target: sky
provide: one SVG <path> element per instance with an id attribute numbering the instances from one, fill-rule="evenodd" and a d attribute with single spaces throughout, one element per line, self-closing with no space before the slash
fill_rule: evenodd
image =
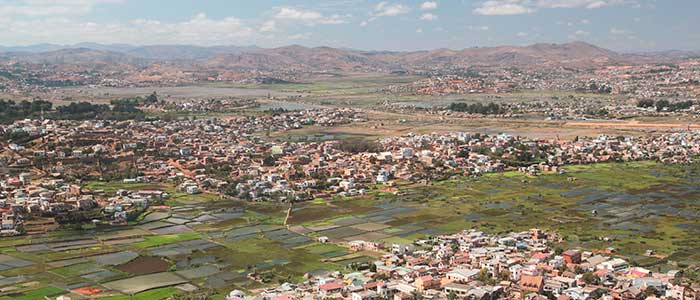
<path id="1" fill-rule="evenodd" d="M 158 44 L 227 45 L 274 47 L 296 44 L 307 46 L 326 46 L 370 50 L 421 50 L 441 48 L 459 49 L 475 47 L 582 41 L 619 51 L 700 50 L 700 0 L 431 0 L 427 1 L 397 0 L 89 0 L 0 0 L 0 44 L 6 46 L 28 45 L 41 43 L 68 44 L 87 42 L 114 44 L 152 45 Z"/>

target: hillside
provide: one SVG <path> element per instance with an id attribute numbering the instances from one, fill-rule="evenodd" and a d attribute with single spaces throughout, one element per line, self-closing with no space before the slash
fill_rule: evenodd
<path id="1" fill-rule="evenodd" d="M 564 44 L 535 44 L 527 46 L 476 47 L 459 50 L 447 49 L 438 49 L 426 51 L 395 52 L 387 51 L 364 51 L 326 47 L 307 47 L 296 45 L 269 49 L 253 47 L 219 46 L 208 47 L 185 45 L 161 45 L 143 46 L 84 44 L 79 48 L 56 49 L 57 45 L 28 46 L 21 48 L 28 51 L 11 52 L 6 51 L 0 54 L 0 59 L 31 63 L 68 64 L 88 65 L 122 64 L 137 65 L 158 62 L 167 62 L 187 68 L 194 66 L 217 69 L 250 70 L 274 71 L 279 70 L 322 71 L 384 71 L 396 69 L 422 69 L 463 68 L 471 66 L 503 67 L 512 66 L 527 68 L 547 68 L 556 67 L 585 68 L 605 65 L 630 64 L 649 62 L 669 62 L 687 57 L 694 53 L 665 52 L 638 54 L 621 54 L 583 42 L 573 42 Z M 55 50 L 39 52 L 29 51 L 43 48 Z"/>

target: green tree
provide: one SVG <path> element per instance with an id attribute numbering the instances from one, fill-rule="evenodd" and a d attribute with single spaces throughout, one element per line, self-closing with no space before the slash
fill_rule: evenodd
<path id="1" fill-rule="evenodd" d="M 455 300 L 457 297 L 456 293 L 453 291 L 452 291 L 447 295 L 447 299 L 450 300 Z"/>
<path id="2" fill-rule="evenodd" d="M 583 274 L 582 279 L 588 284 L 597 284 L 599 283 L 599 279 L 598 276 L 597 276 L 591 272 L 587 272 Z"/>

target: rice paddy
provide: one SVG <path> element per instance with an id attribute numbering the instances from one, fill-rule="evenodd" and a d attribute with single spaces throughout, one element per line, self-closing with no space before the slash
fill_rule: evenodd
<path id="1" fill-rule="evenodd" d="M 671 266 L 697 264 L 700 259 L 696 250 L 700 247 L 700 187 L 700 166 L 663 165 L 651 162 L 568 167 L 566 174 L 548 174 L 532 177 L 513 172 L 487 175 L 480 178 L 456 178 L 427 185 L 399 183 L 395 193 L 373 191 L 362 197 L 321 199 L 295 205 L 288 228 L 282 225 L 286 204 L 228 202 L 209 200 L 148 212 L 135 223 L 124 227 L 52 232 L 44 235 L 5 238 L 0 243 L 0 299 L 33 299 L 64 294 L 79 298 L 74 289 L 90 287 L 100 291 L 91 298 L 103 299 L 163 299 L 181 290 L 176 288 L 183 284 L 224 293 L 234 288 L 249 290 L 280 281 L 300 280 L 304 274 L 343 269 L 348 265 L 372 260 L 376 254 L 350 251 L 344 244 L 356 240 L 405 244 L 422 237 L 476 227 L 491 232 L 528 229 L 534 227 L 553 229 L 564 235 L 567 243 L 593 250 L 613 247 L 639 265 L 661 269 Z M 271 273 L 273 282 L 263 283 L 250 279 L 249 274 Z M 644 257 L 645 250 L 655 250 L 659 257 Z M 322 235 L 330 240 L 329 245 L 315 242 Z"/>

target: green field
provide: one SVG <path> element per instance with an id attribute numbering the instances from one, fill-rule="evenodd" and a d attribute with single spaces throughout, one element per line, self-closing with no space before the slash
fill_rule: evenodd
<path id="1" fill-rule="evenodd" d="M 696 165 L 689 166 L 665 165 L 649 162 L 570 166 L 565 174 L 546 174 L 534 177 L 514 172 L 491 174 L 478 178 L 457 178 L 424 186 L 412 184 L 400 186 L 398 196 L 393 193 L 371 192 L 369 196 L 355 199 L 333 201 L 331 206 L 326 203 L 309 204 L 294 215 L 291 220 L 302 225 L 315 226 L 331 223 L 351 215 L 356 216 L 375 210 L 382 203 L 416 209 L 395 215 L 386 223 L 396 228 L 383 231 L 390 234 L 402 226 L 416 226 L 436 231 L 451 232 L 474 227 L 491 232 L 501 232 L 539 227 L 555 230 L 566 237 L 571 244 L 594 250 L 615 247 L 619 253 L 647 263 L 664 263 L 640 256 L 648 249 L 668 257 L 668 260 L 685 264 L 698 262 L 700 258 L 694 250 L 700 248 L 700 241 L 697 236 L 700 226 L 700 205 L 697 201 L 700 191 L 696 188 L 700 167 Z M 392 242 L 421 237 L 419 233 L 385 239 Z M 604 237 L 613 238 L 612 242 L 599 241 Z"/>
<path id="2" fill-rule="evenodd" d="M 176 211 L 157 211 L 127 226 L 116 228 L 94 228 L 87 230 L 60 230 L 41 236 L 5 238 L 0 242 L 0 252 L 25 265 L 1 271 L 0 288 L 13 287 L 0 295 L 0 299 L 32 299 L 69 293 L 65 287 L 73 285 L 90 285 L 104 290 L 96 299 L 128 299 L 126 295 L 109 287 L 116 286 L 137 275 L 118 270 L 108 262 L 103 266 L 91 256 L 118 257 L 123 253 L 136 253 L 143 257 L 159 257 L 171 266 L 167 271 L 199 287 L 222 294 L 234 288 L 249 290 L 289 280 L 300 280 L 305 273 L 345 269 L 345 265 L 372 260 L 373 253 L 353 253 L 340 245 L 315 243 L 315 237 L 325 236 L 338 243 L 359 239 L 383 241 L 387 243 L 407 243 L 426 236 L 475 228 L 491 232 L 502 232 L 537 227 L 555 230 L 565 237 L 566 246 L 597 250 L 613 247 L 636 264 L 657 270 L 695 265 L 700 261 L 700 202 L 700 165 L 665 165 L 652 162 L 637 162 L 567 167 L 564 174 L 545 174 L 535 177 L 513 172 L 490 174 L 477 178 L 457 177 L 449 180 L 423 185 L 400 182 L 394 191 L 382 192 L 382 185 L 362 197 L 322 199 L 296 204 L 287 230 L 282 224 L 287 205 L 275 203 L 247 203 L 213 198 L 192 202 L 197 204 L 177 207 Z M 180 291 L 171 286 L 159 286 L 152 282 L 139 282 L 145 287 L 157 285 L 155 289 L 137 292 L 134 299 L 163 299 Z M 128 186 L 120 183 L 89 183 L 92 188 L 113 191 L 120 188 L 159 188 L 151 185 Z M 177 226 L 183 222 L 192 230 L 174 234 L 157 234 L 152 231 Z M 263 283 L 247 278 L 250 273 L 262 275 Z M 654 250 L 660 257 L 645 257 L 645 250 Z M 604 236 L 612 240 L 604 243 Z"/>

